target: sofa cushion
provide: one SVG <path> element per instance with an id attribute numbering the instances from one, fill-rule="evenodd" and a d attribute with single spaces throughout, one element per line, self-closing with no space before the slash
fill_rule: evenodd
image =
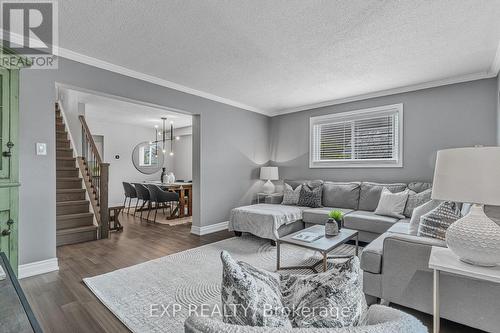
<path id="1" fill-rule="evenodd" d="M 360 187 L 361 183 L 357 182 L 324 182 L 323 185 L 323 206 L 334 207 L 353 209 L 358 209 Z"/>
<path id="2" fill-rule="evenodd" d="M 380 199 L 374 214 L 394 217 L 399 219 L 405 217 L 403 214 L 406 204 L 408 198 L 409 190 L 401 191 L 403 192 L 392 193 L 391 191 L 384 187 L 381 193 Z"/>
<path id="3" fill-rule="evenodd" d="M 302 185 L 297 186 L 294 190 L 290 185 L 285 183 L 285 188 L 283 194 L 283 199 L 282 204 L 287 205 L 297 205 L 299 200 L 301 188 L 302 188 Z"/>
<path id="4" fill-rule="evenodd" d="M 376 215 L 374 212 L 358 210 L 360 211 L 354 211 L 344 216 L 344 226 L 350 229 L 359 230 L 382 234 L 386 231 L 395 223 L 400 220 L 392 217 Z"/>
<path id="5" fill-rule="evenodd" d="M 325 207 L 320 207 L 322 208 L 317 208 L 305 209 L 302 213 L 302 220 L 307 223 L 320 224 L 325 224 L 329 217 L 328 218 L 328 213 L 333 210 L 341 210 L 344 215 L 353 211 L 350 209 L 341 208 Z"/>
<path id="6" fill-rule="evenodd" d="M 359 204 L 358 210 L 374 211 L 378 205 L 381 193 L 383 188 L 385 187 L 393 193 L 404 191 L 407 187 L 407 185 L 403 183 L 386 184 L 382 184 L 369 182 L 362 182 L 361 185 Z"/>
<path id="7" fill-rule="evenodd" d="M 396 223 L 389 228 L 387 232 L 403 234 L 409 234 L 409 223 L 404 221 L 405 220 L 400 220 L 400 221 Z"/>
<path id="8" fill-rule="evenodd" d="M 444 241 L 446 232 L 449 226 L 459 219 L 461 218 L 461 214 L 459 204 L 452 202 L 442 202 L 438 207 L 424 215 L 420 217 L 420 222 L 417 235 L 420 236 L 439 239 Z"/>
<path id="9" fill-rule="evenodd" d="M 391 234 L 388 233 L 384 233 L 368 244 L 363 250 L 361 254 L 361 269 L 371 273 L 380 274 L 381 270 L 383 251 L 383 247 L 385 238 Z"/>

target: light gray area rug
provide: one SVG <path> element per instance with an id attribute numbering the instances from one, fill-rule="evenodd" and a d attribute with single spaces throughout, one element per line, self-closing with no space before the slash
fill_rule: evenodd
<path id="1" fill-rule="evenodd" d="M 183 332 L 183 324 L 190 312 L 218 314 L 216 310 L 220 308 L 220 288 L 222 273 L 222 266 L 219 253 L 225 249 L 236 259 L 270 271 L 276 271 L 276 247 L 271 246 L 269 241 L 250 236 L 232 238 L 178 253 L 94 277 L 84 279 L 85 283 L 107 308 L 133 332 Z M 319 253 L 294 246 L 282 245 L 281 250 L 282 266 L 310 265 L 322 257 Z M 354 255 L 354 246 L 342 245 L 331 254 Z M 310 274 L 312 270 L 288 271 L 287 272 Z"/>

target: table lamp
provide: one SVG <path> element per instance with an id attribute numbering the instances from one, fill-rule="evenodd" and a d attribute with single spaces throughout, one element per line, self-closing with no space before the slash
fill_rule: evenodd
<path id="1" fill-rule="evenodd" d="M 270 181 L 274 180 L 278 180 L 279 179 L 278 172 L 278 167 L 261 167 L 260 170 L 260 179 L 263 180 L 267 180 L 267 181 L 263 186 L 263 192 L 267 194 L 271 194 L 274 192 L 275 188 L 274 184 Z"/>
<path id="2" fill-rule="evenodd" d="M 434 175 L 432 195 L 432 199 L 473 204 L 468 214 L 455 222 L 446 230 L 446 244 L 462 261 L 470 264 L 482 266 L 495 266 L 500 263 L 500 226 L 488 217 L 484 212 L 484 204 L 500 206 L 500 147 L 476 147 L 472 148 L 465 148 L 449 149 L 438 151 Z"/>

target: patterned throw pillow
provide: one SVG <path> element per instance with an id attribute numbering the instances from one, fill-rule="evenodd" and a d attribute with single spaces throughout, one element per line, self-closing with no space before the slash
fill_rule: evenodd
<path id="1" fill-rule="evenodd" d="M 417 207 L 418 207 L 431 200 L 432 190 L 433 189 L 428 189 L 419 193 L 418 193 L 411 190 L 410 189 L 408 198 L 404 212 L 404 214 L 407 218 L 411 218 L 412 216 L 413 210 Z"/>
<path id="2" fill-rule="evenodd" d="M 247 326 L 258 326 L 291 328 L 291 324 L 282 303 L 280 289 L 280 284 L 279 275 L 255 268 L 242 262 L 236 262 L 225 250 L 221 254 L 223 266 L 223 274 L 221 294 L 223 312 L 224 310 L 223 321 L 226 323 Z"/>
<path id="3" fill-rule="evenodd" d="M 300 206 L 313 208 L 317 208 L 321 207 L 322 191 L 322 185 L 311 188 L 309 185 L 303 184 L 300 191 L 299 199 L 297 205 Z"/>
<path id="4" fill-rule="evenodd" d="M 281 279 L 281 287 L 283 298 L 283 302 L 290 311 L 290 318 L 293 327 L 338 328 L 349 326 L 356 326 L 363 318 L 367 308 L 365 297 L 362 288 L 362 277 L 360 273 L 359 260 L 356 256 L 342 262 L 336 262 L 333 268 L 324 273 L 308 275 L 296 275 L 282 274 Z"/>
<path id="5" fill-rule="evenodd" d="M 446 231 L 450 225 L 456 221 L 461 218 L 460 208 L 458 204 L 453 202 L 443 202 L 436 208 L 428 213 L 421 216 L 420 223 L 418 229 L 418 236 L 440 239 L 441 240 L 445 240 L 445 235 Z"/>
<path id="6" fill-rule="evenodd" d="M 285 183 L 285 187 L 283 195 L 283 199 L 282 204 L 285 205 L 297 205 L 299 200 L 302 185 L 297 186 L 294 191 L 294 189 L 290 185 Z"/>

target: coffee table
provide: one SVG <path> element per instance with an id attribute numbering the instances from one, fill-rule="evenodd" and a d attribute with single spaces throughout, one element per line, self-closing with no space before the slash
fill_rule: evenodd
<path id="1" fill-rule="evenodd" d="M 355 247 L 356 245 L 355 255 L 358 256 L 358 246 L 359 240 L 358 235 L 358 231 L 344 228 L 342 228 L 337 236 L 325 236 L 325 227 L 322 225 L 316 225 L 311 227 L 304 229 L 281 238 L 276 241 L 277 245 L 277 270 L 296 269 L 310 269 L 317 273 L 317 269 L 315 268 L 319 263 L 323 262 L 323 271 L 327 271 L 327 259 L 332 258 L 342 258 L 353 257 L 350 255 L 342 255 L 328 256 L 329 253 L 338 247 L 344 244 L 351 239 L 355 239 Z M 310 266 L 292 266 L 282 267 L 280 262 L 281 258 L 281 244 L 287 244 L 302 247 L 308 249 L 317 251 L 321 253 L 323 258 L 319 260 L 314 264 Z M 309 232 L 321 234 L 322 238 L 312 242 L 307 242 L 293 239 L 294 236 L 303 232 Z"/>

